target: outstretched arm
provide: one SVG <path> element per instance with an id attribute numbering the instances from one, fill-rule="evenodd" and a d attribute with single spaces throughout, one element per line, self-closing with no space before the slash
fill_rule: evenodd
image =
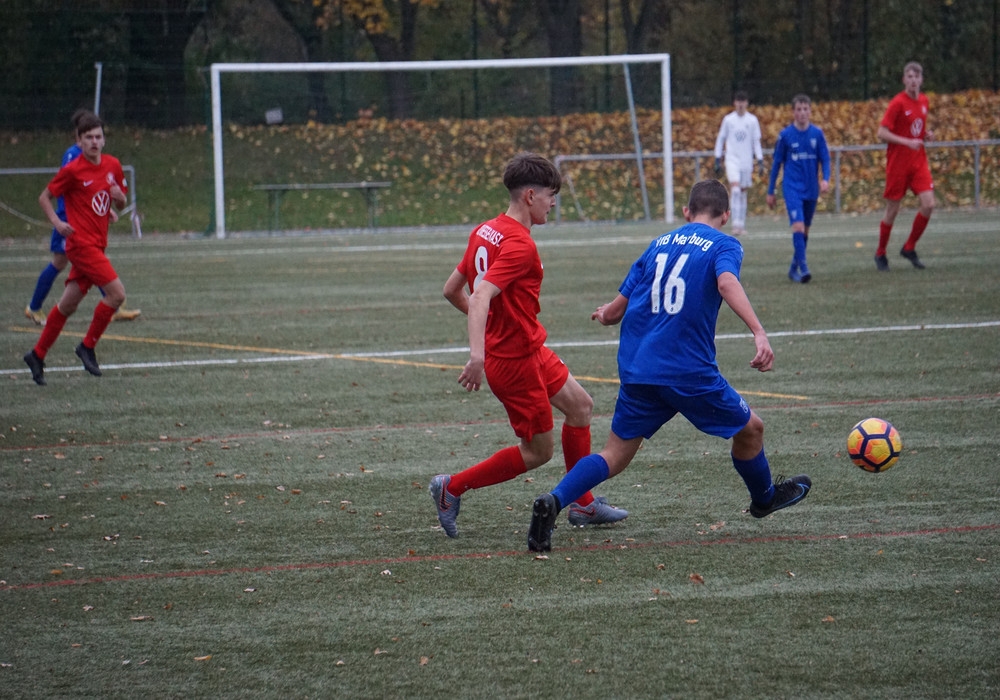
<path id="1" fill-rule="evenodd" d="M 611 302 L 598 307 L 592 315 L 590 319 L 595 320 L 605 326 L 614 325 L 620 322 L 624 315 L 629 299 L 618 293 L 618 296 Z"/>
<path id="2" fill-rule="evenodd" d="M 718 276 L 718 288 L 722 297 L 730 307 L 745 324 L 753 335 L 756 348 L 755 357 L 750 361 L 750 366 L 762 372 L 769 371 L 773 365 L 774 355 L 765 331 L 757 317 L 747 296 L 738 278 L 730 272 L 725 272 Z"/>

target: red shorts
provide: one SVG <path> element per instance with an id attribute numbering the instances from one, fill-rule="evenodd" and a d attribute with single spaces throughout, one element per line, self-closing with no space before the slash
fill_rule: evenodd
<path id="1" fill-rule="evenodd" d="M 886 183 L 883 198 L 892 201 L 899 201 L 905 196 L 908 189 L 912 190 L 917 196 L 923 192 L 933 190 L 933 180 L 926 159 L 913 164 L 908 164 L 904 167 L 896 167 L 887 170 Z"/>
<path id="2" fill-rule="evenodd" d="M 91 286 L 103 287 L 117 279 L 118 275 L 105 254 L 103 249 L 95 246 L 84 246 L 67 251 L 67 256 L 72 266 L 68 276 L 67 283 L 76 282 L 84 294 L 89 290 Z"/>
<path id="3" fill-rule="evenodd" d="M 554 423 L 550 400 L 565 384 L 569 376 L 568 366 L 552 351 L 544 346 L 532 355 L 515 359 L 493 358 L 486 356 L 485 372 L 491 389 L 506 409 L 510 423 L 516 435 L 523 440 L 531 440 L 535 435 L 553 431 Z"/>

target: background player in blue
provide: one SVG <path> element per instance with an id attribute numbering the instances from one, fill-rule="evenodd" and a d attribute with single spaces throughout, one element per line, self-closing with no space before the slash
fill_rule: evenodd
<path id="1" fill-rule="evenodd" d="M 24 312 L 26 317 L 37 325 L 44 325 L 46 317 L 43 305 L 57 277 L 68 266 L 68 259 L 65 252 L 65 238 L 57 230 L 53 228 L 50 240 L 51 261 L 39 275 L 33 295 Z M 59 167 L 63 167 L 83 154 L 79 143 L 75 142 L 64 152 Z M 122 307 L 114 313 L 113 320 L 133 320 L 141 314 L 141 309 L 129 310 Z M 75 140 L 79 121 L 84 116 L 90 114 L 89 110 L 79 109 L 71 117 L 72 130 Z M 59 219 L 66 221 L 65 203 L 61 196 L 56 199 L 55 212 Z"/>
<path id="2" fill-rule="evenodd" d="M 792 232 L 794 253 L 788 277 L 794 282 L 809 283 L 811 277 L 806 258 L 808 235 L 819 195 L 829 190 L 830 162 L 829 152 L 823 131 L 811 123 L 811 102 L 808 96 L 800 94 L 793 98 L 793 123 L 781 130 L 775 147 L 767 196 L 768 206 L 773 209 L 775 205 L 775 188 L 779 171 L 784 166 L 784 174 L 782 188 Z M 822 179 L 818 179 L 817 168 L 822 169 Z"/>
<path id="3" fill-rule="evenodd" d="M 756 352 L 749 365 L 762 373 L 771 369 L 774 356 L 766 334 L 738 278 L 744 253 L 738 241 L 720 231 L 729 218 L 729 197 L 725 186 L 714 179 L 695 184 L 684 212 L 688 224 L 654 240 L 630 270 L 613 301 L 598 308 L 591 317 L 606 326 L 621 322 L 618 358 L 620 389 L 605 448 L 578 461 L 552 492 L 535 499 L 527 544 L 530 551 L 550 551 L 552 530 L 559 510 L 583 493 L 627 468 L 645 438 L 649 439 L 679 412 L 704 433 L 732 440 L 731 455 L 735 469 L 743 479 L 752 499 L 748 512 L 759 518 L 803 500 L 812 486 L 808 476 L 801 475 L 774 483 L 763 447 L 763 422 L 721 375 L 716 362 L 715 331 L 722 300 L 727 303 L 753 334 Z"/>

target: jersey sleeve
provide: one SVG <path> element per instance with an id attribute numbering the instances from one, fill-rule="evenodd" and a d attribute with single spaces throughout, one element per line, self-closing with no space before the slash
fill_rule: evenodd
<path id="1" fill-rule="evenodd" d="M 494 285 L 502 291 L 512 282 L 522 275 L 531 264 L 534 252 L 532 247 L 520 242 L 515 243 L 511 241 L 499 249 L 499 252 L 495 259 L 490 261 L 489 266 L 483 279 Z"/>
<path id="2" fill-rule="evenodd" d="M 619 288 L 619 293 L 626 298 L 630 298 L 635 288 L 643 276 L 644 262 L 648 254 L 649 248 L 644 254 L 634 261 L 628 273 Z"/>
<path id="3" fill-rule="evenodd" d="M 785 146 L 782 132 L 779 136 L 775 145 L 767 194 L 772 196 L 775 192 L 779 171 L 781 169 L 785 156 Z"/>
<path id="4" fill-rule="evenodd" d="M 73 168 L 63 166 L 50 181 L 47 186 L 50 194 L 56 197 L 62 196 L 66 191 L 70 183 L 72 183 L 72 177 L 68 174 Z"/>
<path id="5" fill-rule="evenodd" d="M 715 262 L 715 274 L 716 278 L 726 272 L 733 273 L 739 280 L 743 256 L 743 250 L 741 245 L 737 241 L 732 240 L 722 247 L 717 255 Z"/>
<path id="6" fill-rule="evenodd" d="M 899 111 L 900 111 L 900 101 L 894 98 L 890 102 L 882 119 L 879 125 L 885 127 L 894 133 Z"/>
<path id="7" fill-rule="evenodd" d="M 714 155 L 715 158 L 721 158 L 723 154 L 723 147 L 728 131 L 728 123 L 727 118 L 723 118 L 717 137 L 715 144 Z"/>
<path id="8" fill-rule="evenodd" d="M 829 181 L 831 176 L 831 163 L 828 145 L 823 131 L 819 129 L 819 136 L 817 146 L 818 153 L 824 180 Z"/>

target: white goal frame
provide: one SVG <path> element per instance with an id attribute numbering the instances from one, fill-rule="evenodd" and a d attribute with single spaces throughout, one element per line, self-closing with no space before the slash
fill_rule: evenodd
<path id="1" fill-rule="evenodd" d="M 670 54 L 631 54 L 625 55 L 507 59 L 333 63 L 217 63 L 210 66 L 214 168 L 215 220 L 216 238 L 226 238 L 224 175 L 222 139 L 223 135 L 221 81 L 221 73 L 364 72 L 468 70 L 551 67 L 643 64 L 660 63 L 662 104 L 661 108 L 662 150 L 664 182 L 665 221 L 670 224 L 674 221 L 673 168 L 670 75 Z"/>

